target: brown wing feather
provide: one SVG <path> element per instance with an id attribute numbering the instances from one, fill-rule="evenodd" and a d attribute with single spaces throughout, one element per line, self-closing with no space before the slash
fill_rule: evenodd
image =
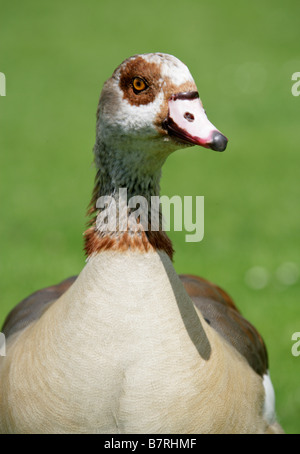
<path id="1" fill-rule="evenodd" d="M 260 375 L 265 374 L 268 368 L 268 357 L 266 348 L 263 339 L 257 331 L 241 314 L 228 294 L 220 288 L 212 283 L 202 278 L 191 275 L 180 275 L 180 278 L 187 292 L 193 301 L 195 305 L 200 311 L 207 322 L 247 359 L 250 366 Z"/>
<path id="2" fill-rule="evenodd" d="M 18 331 L 22 330 L 33 321 L 39 319 L 44 312 L 48 309 L 50 305 L 62 295 L 73 283 L 76 280 L 77 276 L 73 276 L 63 281 L 59 284 L 37 291 L 29 296 L 18 304 L 8 315 L 1 330 L 7 338 Z"/>

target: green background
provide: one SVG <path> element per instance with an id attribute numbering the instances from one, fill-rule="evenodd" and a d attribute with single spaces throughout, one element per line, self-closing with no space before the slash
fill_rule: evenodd
<path id="1" fill-rule="evenodd" d="M 271 375 L 276 393 L 278 418 L 287 433 L 300 433 L 300 358 L 292 355 L 292 334 L 300 331 L 299 237 L 300 97 L 293 97 L 291 75 L 300 70 L 300 5 L 298 1 L 170 1 L 56 1 L 0 1 L 0 71 L 6 74 L 7 96 L 0 98 L 0 169 L 1 173 L 0 272 L 0 324 L 15 304 L 32 292 L 80 272 L 85 263 L 82 234 L 85 228 L 85 214 L 92 190 L 95 171 L 92 164 L 97 102 L 103 83 L 121 61 L 133 54 L 158 51 L 173 54 L 186 63 L 194 77 L 209 118 L 230 140 L 226 153 L 218 153 L 198 147 L 177 151 L 167 161 L 163 169 L 162 193 L 169 195 L 205 195 L 205 237 L 201 243 L 185 243 L 185 232 L 170 233 L 176 251 L 175 267 L 178 272 L 198 274 L 215 282 L 231 294 L 241 311 L 260 331 L 268 346 Z M 285 263 L 293 262 L 291 276 Z"/>

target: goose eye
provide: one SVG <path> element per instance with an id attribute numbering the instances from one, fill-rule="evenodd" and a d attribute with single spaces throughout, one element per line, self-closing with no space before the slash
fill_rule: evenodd
<path id="1" fill-rule="evenodd" d="M 135 93 L 137 93 L 141 92 L 147 88 L 148 88 L 148 86 L 145 81 L 142 78 L 136 77 L 132 80 L 132 85 Z"/>

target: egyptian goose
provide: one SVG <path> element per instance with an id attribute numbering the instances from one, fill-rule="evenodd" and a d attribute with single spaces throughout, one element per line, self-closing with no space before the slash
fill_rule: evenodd
<path id="1" fill-rule="evenodd" d="M 103 86 L 97 113 L 96 141 L 94 150 L 97 175 L 89 213 L 89 226 L 85 233 L 85 248 L 88 259 L 80 274 L 57 285 L 34 293 L 12 310 L 2 328 L 7 340 L 6 357 L 0 357 L 0 432 L 5 433 L 168 433 L 172 434 L 221 433 L 281 433 L 282 429 L 276 421 L 274 406 L 274 392 L 268 373 L 268 360 L 264 342 L 253 326 L 241 316 L 230 297 L 217 286 L 201 278 L 189 275 L 177 276 L 172 263 L 173 246 L 161 226 L 157 230 L 148 228 L 141 220 L 146 213 L 151 228 L 151 213 L 148 206 L 141 204 L 136 223 L 131 215 L 134 210 L 125 204 L 121 210 L 120 188 L 126 188 L 128 198 L 142 195 L 147 202 L 159 194 L 161 167 L 170 153 L 185 146 L 198 145 L 218 151 L 226 149 L 227 139 L 209 121 L 202 106 L 195 83 L 187 67 L 175 57 L 160 53 L 135 55 L 122 63 Z M 119 221 L 115 229 L 110 229 L 106 220 L 116 214 Z"/>

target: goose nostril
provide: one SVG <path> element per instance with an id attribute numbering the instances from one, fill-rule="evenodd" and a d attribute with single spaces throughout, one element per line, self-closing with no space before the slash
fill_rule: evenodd
<path id="1" fill-rule="evenodd" d="M 192 122 L 194 121 L 194 116 L 193 114 L 189 112 L 185 112 L 184 115 L 184 117 L 187 121 Z"/>

